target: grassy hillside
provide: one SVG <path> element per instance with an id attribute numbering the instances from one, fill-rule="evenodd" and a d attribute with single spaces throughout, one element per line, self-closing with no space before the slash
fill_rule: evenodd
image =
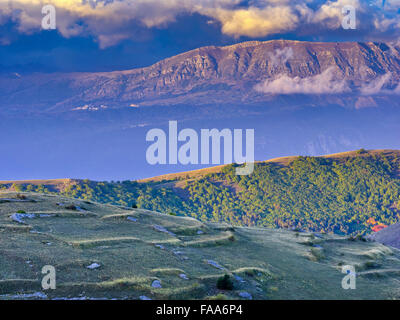
<path id="1" fill-rule="evenodd" d="M 195 299 L 199 298 L 264 299 L 385 299 L 400 298 L 398 283 L 400 275 L 400 252 L 380 244 L 336 236 L 261 228 L 231 227 L 225 224 L 203 223 L 194 219 L 161 214 L 146 210 L 112 206 L 57 196 L 30 193 L 0 192 L 0 299 L 33 299 L 37 298 L 66 299 L 112 298 L 123 299 Z M 42 278 L 41 268 L 46 265 L 55 266 L 57 273 L 57 290 L 42 291 L 40 283 Z M 356 290 L 344 290 L 340 287 L 343 276 L 341 272 L 341 265 L 354 265 L 358 273 Z M 218 281 L 224 274 L 229 276 L 229 282 Z"/>
<path id="2" fill-rule="evenodd" d="M 368 233 L 399 221 L 400 197 L 400 152 L 391 150 L 378 150 L 370 151 L 360 150 L 321 157 L 287 157 L 257 163 L 253 174 L 249 176 L 235 176 L 235 165 L 225 166 L 153 178 L 138 182 L 96 182 L 85 180 L 69 180 L 54 185 L 35 182 L 3 183 L 3 188 L 18 191 L 31 191 L 60 194 L 81 199 L 128 206 L 132 206 L 155 211 L 193 217 L 202 221 L 225 222 L 235 225 L 275 227 L 299 229 L 307 231 L 354 235 Z"/>

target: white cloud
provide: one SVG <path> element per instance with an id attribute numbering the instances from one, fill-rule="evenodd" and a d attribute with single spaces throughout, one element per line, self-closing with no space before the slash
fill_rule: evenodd
<path id="1" fill-rule="evenodd" d="M 376 17 L 374 20 L 374 25 L 376 29 L 380 31 L 385 32 L 391 29 L 400 29 L 400 22 L 398 18 L 392 18 L 388 19 L 381 15 L 380 17 Z"/>
<path id="2" fill-rule="evenodd" d="M 382 94 L 389 95 L 393 94 L 394 95 L 400 94 L 400 83 L 395 84 L 394 90 L 391 81 L 393 78 L 391 73 L 387 73 L 376 78 L 368 82 L 364 82 L 359 86 L 351 86 L 351 83 L 335 71 L 332 66 L 320 74 L 304 78 L 296 77 L 291 77 L 285 74 L 280 74 L 274 79 L 268 79 L 254 87 L 256 91 L 267 94 L 279 94 L 283 95 L 300 94 L 335 94 L 353 92 L 358 92 L 364 96 L 369 96 Z"/>
<path id="3" fill-rule="evenodd" d="M 391 73 L 387 73 L 373 80 L 372 81 L 361 86 L 360 91 L 363 95 L 373 95 L 381 93 L 383 93 L 385 85 L 387 85 L 391 78 L 392 78 L 392 74 Z"/>
<path id="4" fill-rule="evenodd" d="M 386 0 L 382 3 L 384 3 L 384 9 L 387 10 L 398 10 L 400 7 L 400 0 Z M 380 0 L 376 0 L 379 1 L 381 3 L 383 2 Z"/>
<path id="5" fill-rule="evenodd" d="M 316 36 L 327 35 L 332 30 L 340 30 L 342 18 L 342 6 L 351 5 L 357 8 L 357 17 L 360 22 L 357 26 L 359 33 L 368 37 L 368 35 L 394 37 L 400 30 L 400 15 L 396 13 L 400 6 L 400 0 L 387 0 L 383 9 L 381 0 L 371 4 L 361 0 L 251 0 L 246 3 L 240 0 L 102 0 L 95 1 L 82 0 L 49 0 L 45 3 L 52 3 L 57 9 L 57 27 L 62 36 L 69 37 L 83 34 L 96 36 L 102 46 L 113 45 L 126 38 L 137 36 L 137 28 L 165 28 L 180 15 L 197 13 L 209 18 L 208 22 L 213 22 L 220 25 L 222 33 L 236 38 L 244 36 L 254 38 L 291 32 L 310 34 Z M 44 0 L 0 0 L 0 25 L 10 20 L 16 23 L 19 31 L 25 33 L 39 32 L 41 24 L 41 9 Z"/>
<path id="6" fill-rule="evenodd" d="M 236 37 L 242 36 L 255 37 L 261 37 L 277 33 L 293 30 L 298 24 L 300 19 L 298 15 L 290 6 L 269 6 L 262 9 L 254 7 L 243 9 L 232 10 L 226 9 L 208 10 L 204 10 L 204 13 L 214 18 L 220 22 L 222 26 L 222 33 Z"/>
<path id="7" fill-rule="evenodd" d="M 134 32 L 129 24 L 133 22 L 146 28 L 159 27 L 169 22 L 174 21 L 177 15 L 183 12 L 187 12 L 191 8 L 186 5 L 187 1 L 183 0 L 167 0 L 163 1 L 151 0 L 127 0 L 107 2 L 101 1 L 63 0 L 51 0 L 45 2 L 53 4 L 56 8 L 57 16 L 57 30 L 65 37 L 70 37 L 82 34 L 90 34 L 96 36 L 103 47 L 113 45 L 126 38 L 135 38 Z M 19 32 L 30 33 L 40 31 L 42 18 L 41 9 L 43 5 L 43 1 L 39 0 L 0 0 L 0 22 L 7 17 L 17 23 Z"/>
<path id="8" fill-rule="evenodd" d="M 292 58 L 293 58 L 294 53 L 292 48 L 290 47 L 285 47 L 282 49 L 276 49 L 274 53 L 269 55 L 269 63 L 274 67 L 285 64 L 286 63 Z"/>
<path id="9" fill-rule="evenodd" d="M 333 29 L 340 28 L 343 18 L 342 8 L 347 5 L 354 7 L 358 12 L 364 10 L 360 4 L 359 0 L 338 0 L 336 1 L 328 1 L 319 8 L 315 13 L 313 17 L 313 23 L 323 24 L 327 26 L 328 28 Z"/>
<path id="10" fill-rule="evenodd" d="M 359 89 L 360 93 L 368 96 L 373 95 L 377 95 L 382 94 L 389 95 L 393 94 L 394 95 L 399 95 L 400 93 L 400 83 L 398 83 L 394 84 L 395 87 L 393 88 L 393 83 L 390 82 L 394 79 L 391 73 L 389 72 L 369 82 L 362 85 Z"/>
<path id="11" fill-rule="evenodd" d="M 333 68 L 328 68 L 327 70 L 317 75 L 305 78 L 296 77 L 292 78 L 287 75 L 281 75 L 277 78 L 273 80 L 268 79 L 262 83 L 255 86 L 255 89 L 260 92 L 268 94 L 334 94 L 347 92 L 350 90 L 347 81 L 339 78 L 339 77 Z"/>

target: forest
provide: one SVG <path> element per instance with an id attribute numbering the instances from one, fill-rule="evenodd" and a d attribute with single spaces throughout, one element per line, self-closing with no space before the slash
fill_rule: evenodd
<path id="1" fill-rule="evenodd" d="M 206 174 L 193 179 L 181 179 L 174 181 L 166 181 L 142 183 L 134 181 L 100 182 L 81 180 L 60 190 L 53 190 L 43 185 L 12 185 L 16 191 L 31 191 L 45 193 L 58 193 L 65 196 L 104 203 L 140 208 L 157 211 L 167 214 L 189 216 L 204 221 L 226 222 L 238 226 L 256 226 L 286 228 L 317 232 L 353 235 L 363 235 L 398 222 L 400 218 L 400 196 L 399 161 L 398 156 L 388 157 L 382 154 L 363 155 L 361 150 L 359 156 L 343 158 L 297 157 L 287 165 L 263 162 L 255 165 L 254 173 L 248 176 L 236 176 L 235 171 L 236 165 L 227 165 L 218 173 Z"/>

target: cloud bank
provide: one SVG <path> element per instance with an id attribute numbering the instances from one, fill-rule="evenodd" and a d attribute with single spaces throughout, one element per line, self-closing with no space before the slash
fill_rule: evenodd
<path id="1" fill-rule="evenodd" d="M 167 28 L 170 23 L 175 21 L 179 16 L 197 14 L 207 17 L 211 23 L 218 24 L 222 33 L 233 38 L 245 37 L 250 38 L 257 38 L 289 33 L 319 37 L 328 36 L 332 30 L 339 32 L 346 32 L 340 28 L 343 16 L 342 9 L 344 5 L 353 5 L 357 10 L 357 34 L 364 39 L 394 39 L 400 30 L 400 0 L 394 0 L 274 0 L 131 0 L 48 0 L 45 4 L 51 3 L 57 8 L 57 29 L 65 37 L 71 37 L 79 35 L 90 35 L 95 37 L 103 47 L 111 46 L 125 39 L 136 37 L 140 28 Z M 14 23 L 18 31 L 25 34 L 40 32 L 41 18 L 41 8 L 44 4 L 43 0 L 0 0 L 0 25 L 9 22 Z"/>
<path id="2" fill-rule="evenodd" d="M 350 90 L 346 79 L 338 80 L 333 68 L 328 68 L 327 70 L 317 75 L 305 78 L 296 77 L 292 78 L 284 74 L 273 80 L 267 80 L 264 82 L 255 86 L 255 89 L 260 92 L 268 94 L 334 94 L 347 92 Z"/>
<path id="3" fill-rule="evenodd" d="M 261 93 L 268 94 L 291 95 L 292 94 L 307 94 L 312 95 L 317 94 L 321 95 L 326 94 L 338 94 L 352 92 L 356 92 L 361 95 L 368 96 L 383 94 L 388 95 L 392 94 L 396 95 L 400 95 L 400 82 L 394 85 L 391 83 L 392 77 L 392 73 L 387 73 L 376 78 L 359 86 L 352 86 L 351 83 L 336 73 L 333 67 L 331 67 L 319 74 L 305 78 L 295 77 L 290 77 L 286 74 L 282 74 L 273 79 L 268 79 L 254 87 L 255 90 Z"/>
<path id="4" fill-rule="evenodd" d="M 373 95 L 386 92 L 386 93 L 390 92 L 390 90 L 386 90 L 384 89 L 385 85 L 387 85 L 389 81 L 392 77 L 392 73 L 387 73 L 375 79 L 370 82 L 363 85 L 360 89 L 361 94 L 366 95 Z"/>
<path id="5" fill-rule="evenodd" d="M 274 53 L 269 55 L 269 60 L 270 64 L 274 67 L 285 64 L 286 63 L 293 57 L 294 53 L 292 48 L 290 47 L 285 47 L 282 49 L 276 49 Z"/>

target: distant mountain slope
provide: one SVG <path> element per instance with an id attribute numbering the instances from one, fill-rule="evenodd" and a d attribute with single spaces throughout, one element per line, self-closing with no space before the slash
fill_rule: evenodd
<path id="1" fill-rule="evenodd" d="M 191 176 L 189 171 L 186 177 L 182 174 L 175 180 L 169 180 L 150 182 L 150 186 L 156 189 L 159 194 L 155 199 L 150 194 L 139 198 L 141 206 L 167 212 L 171 211 L 180 213 L 189 212 L 191 216 L 202 220 L 222 221 L 242 225 L 258 225 L 272 227 L 295 228 L 321 232 L 331 232 L 341 234 L 364 234 L 372 232 L 378 226 L 386 226 L 399 222 L 400 202 L 400 152 L 388 150 L 351 152 L 322 157 L 298 157 L 278 159 L 274 161 L 256 164 L 254 173 L 249 176 L 236 176 L 234 166 L 227 166 L 220 172 Z M 163 198 L 163 193 L 169 196 Z"/>
<path id="2" fill-rule="evenodd" d="M 386 226 L 399 222 L 400 210 L 400 151 L 392 150 L 355 151 L 321 157 L 286 157 L 257 163 L 253 174 L 246 176 L 236 176 L 234 165 L 213 168 L 158 177 L 137 182 L 126 181 L 110 183 L 85 180 L 73 180 L 66 188 L 64 182 L 55 188 L 53 184 L 44 185 L 21 182 L 3 184 L 3 189 L 10 189 L 16 191 L 35 191 L 61 194 L 83 199 L 115 204 L 133 206 L 156 211 L 193 217 L 203 221 L 226 222 L 236 225 L 278 227 L 342 234 L 366 234 L 376 230 L 377 225 Z"/>
<path id="3" fill-rule="evenodd" d="M 19 77 L 13 75 L 0 77 L 0 106 L 9 110 L 18 109 L 62 111 L 82 108 L 126 107 L 133 107 L 149 105 L 193 104 L 198 105 L 267 102 L 273 104 L 291 103 L 300 102 L 289 97 L 278 97 L 274 95 L 257 92 L 253 87 L 268 79 L 276 79 L 283 75 L 293 78 L 310 78 L 330 70 L 333 76 L 326 81 L 346 80 L 351 88 L 355 89 L 388 75 L 388 85 L 395 86 L 400 82 L 400 49 L 394 45 L 382 43 L 327 43 L 274 40 L 265 42 L 252 41 L 225 47 L 205 47 L 190 51 L 161 61 L 149 67 L 133 70 L 98 73 L 36 74 Z M 351 93 L 330 96 L 328 100 L 317 95 L 301 102 L 313 105 L 332 104 L 356 107 L 373 106 L 394 101 L 384 95 L 371 97 L 356 97 Z"/>
<path id="4" fill-rule="evenodd" d="M 370 239 L 384 244 L 388 246 L 391 246 L 400 249 L 400 223 L 396 223 L 396 224 L 389 226 L 386 228 L 380 231 L 369 236 Z"/>
<path id="5" fill-rule="evenodd" d="M 400 252 L 376 243 L 336 236 L 258 228 L 234 228 L 226 224 L 203 223 L 194 219 L 172 216 L 145 210 L 106 205 L 57 196 L 31 193 L 0 192 L 0 289 L 0 300 L 39 299 L 122 299 L 258 299 L 262 300 L 281 299 L 295 300 L 314 299 L 399 299 L 398 283 L 400 268 Z M 346 265 L 354 266 L 357 273 L 357 290 L 343 290 L 341 285 L 344 275 L 341 267 Z M 43 278 L 42 267 L 51 265 L 56 269 L 56 290 L 43 290 L 41 284 Z M 224 275 L 228 275 L 231 287 L 217 283 Z"/>
<path id="6" fill-rule="evenodd" d="M 41 186 L 45 186 L 46 190 L 51 191 L 61 192 L 72 185 L 80 184 L 80 180 L 74 179 L 48 179 L 46 180 L 30 180 L 8 181 L 0 181 L 0 185 L 5 186 L 6 186 L 10 189 L 15 189 L 16 186 L 25 185 L 31 185 L 37 187 Z"/>

